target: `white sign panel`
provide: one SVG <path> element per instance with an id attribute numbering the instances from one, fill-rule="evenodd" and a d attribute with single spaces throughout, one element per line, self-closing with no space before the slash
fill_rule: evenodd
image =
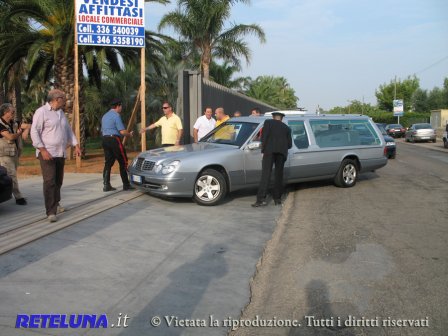
<path id="1" fill-rule="evenodd" d="M 145 47 L 144 10 L 144 0 L 76 0 L 76 27 L 78 36 L 77 39 L 79 45 L 92 45 L 122 47 Z"/>
<path id="2" fill-rule="evenodd" d="M 403 116 L 404 110 L 404 105 L 403 100 L 393 100 L 393 112 L 394 116 Z"/>

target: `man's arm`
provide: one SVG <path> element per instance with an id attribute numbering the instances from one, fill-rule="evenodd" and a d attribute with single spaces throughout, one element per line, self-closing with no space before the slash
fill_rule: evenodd
<path id="1" fill-rule="evenodd" d="M 126 137 L 132 137 L 133 133 L 133 131 L 129 132 L 126 130 L 120 130 L 120 132 L 119 130 L 120 134 Z"/>
<path id="2" fill-rule="evenodd" d="M 198 129 L 194 128 L 193 130 L 194 142 L 197 143 L 198 141 Z"/>
<path id="3" fill-rule="evenodd" d="M 38 109 L 35 113 L 33 117 L 33 120 L 30 133 L 33 144 L 33 146 L 39 150 L 43 159 L 47 161 L 52 159 L 52 155 L 47 151 L 43 142 L 41 138 L 41 133 L 43 129 L 43 111 Z"/>
<path id="4" fill-rule="evenodd" d="M 292 148 L 292 133 L 290 128 L 288 126 L 288 149 Z"/>
<path id="5" fill-rule="evenodd" d="M 180 140 L 182 136 L 183 133 L 183 129 L 179 129 L 177 133 L 176 144 L 180 144 Z"/>
<path id="6" fill-rule="evenodd" d="M 23 131 L 23 130 L 19 128 L 17 131 L 17 133 L 11 133 L 6 129 L 1 131 L 1 135 L 6 139 L 10 141 L 12 141 L 18 139 L 21 135 Z"/>
<path id="7" fill-rule="evenodd" d="M 141 133 L 143 133 L 147 131 L 147 130 L 151 130 L 159 126 L 155 125 L 157 124 L 155 123 L 151 124 L 150 126 L 142 128 L 140 132 Z"/>

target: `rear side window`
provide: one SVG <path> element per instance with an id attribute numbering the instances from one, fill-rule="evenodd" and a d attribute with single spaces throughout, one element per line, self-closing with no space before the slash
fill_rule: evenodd
<path id="1" fill-rule="evenodd" d="M 432 126 L 429 124 L 416 124 L 415 127 L 415 129 L 432 129 Z"/>
<path id="2" fill-rule="evenodd" d="M 381 142 L 377 134 L 368 120 L 310 120 L 310 124 L 316 140 L 317 145 L 322 148 L 351 146 L 372 145 L 379 145 Z"/>
<path id="3" fill-rule="evenodd" d="M 288 126 L 290 127 L 293 141 L 296 147 L 300 149 L 305 149 L 309 147 L 309 142 L 307 133 L 303 121 L 288 121 Z"/>

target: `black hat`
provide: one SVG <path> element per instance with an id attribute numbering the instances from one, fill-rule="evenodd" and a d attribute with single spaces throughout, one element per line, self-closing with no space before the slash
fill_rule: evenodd
<path id="1" fill-rule="evenodd" d="M 285 117 L 285 114 L 281 112 L 277 111 L 275 111 L 270 114 L 273 116 L 278 115 L 282 117 L 282 118 Z"/>
<path id="2" fill-rule="evenodd" d="M 117 98 L 113 98 L 115 99 L 112 99 L 111 104 L 110 102 L 111 106 L 123 105 L 122 104 L 122 103 L 121 99 Z"/>

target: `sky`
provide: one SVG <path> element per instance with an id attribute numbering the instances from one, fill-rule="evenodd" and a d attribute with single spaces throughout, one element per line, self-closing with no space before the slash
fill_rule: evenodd
<path id="1" fill-rule="evenodd" d="M 376 104 L 375 90 L 382 84 L 391 82 L 395 77 L 402 80 L 415 74 L 420 80 L 420 88 L 429 90 L 443 86 L 444 78 L 448 77 L 448 0 L 252 0 L 250 5 L 238 3 L 232 8 L 232 16 L 229 23 L 246 24 L 256 23 L 264 29 L 267 42 L 261 45 L 257 38 L 250 37 L 246 39 L 253 54 L 249 65 L 244 63 L 242 71 L 236 76 L 250 76 L 254 78 L 263 75 L 281 76 L 285 77 L 299 98 L 298 105 L 313 113 L 319 105 L 324 111 L 336 106 L 348 106 L 352 100 L 364 101 L 371 104 Z M 168 6 L 149 2 L 145 6 L 145 20 L 146 28 L 155 31 L 162 16 L 176 7 L 177 1 L 173 0 Z M 163 29 L 162 33 L 173 35 L 172 31 Z"/>

